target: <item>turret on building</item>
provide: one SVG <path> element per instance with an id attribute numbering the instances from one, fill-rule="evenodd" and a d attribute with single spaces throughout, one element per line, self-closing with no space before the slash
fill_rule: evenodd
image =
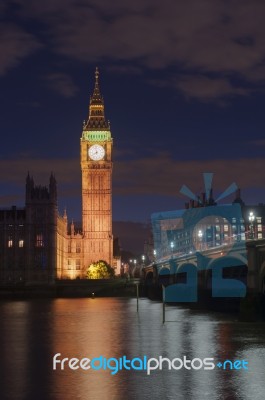
<path id="1" fill-rule="evenodd" d="M 56 277 L 57 215 L 57 199 L 56 180 L 52 174 L 50 180 L 49 187 L 34 184 L 33 178 L 28 174 L 26 180 L 26 204 L 24 208 L 18 208 L 14 206 L 10 209 L 0 210 L 0 280 L 1 284 L 6 284 L 31 283 L 35 284 L 46 283 L 53 283 Z"/>

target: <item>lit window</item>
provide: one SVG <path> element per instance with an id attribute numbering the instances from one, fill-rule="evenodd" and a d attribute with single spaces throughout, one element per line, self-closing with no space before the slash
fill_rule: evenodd
<path id="1" fill-rule="evenodd" d="M 19 240 L 19 247 L 22 248 L 24 247 L 24 240 Z"/>
<path id="2" fill-rule="evenodd" d="M 243 225 L 241 225 L 241 231 L 244 232 L 245 230 L 245 226 Z"/>
<path id="3" fill-rule="evenodd" d="M 36 237 L 36 247 L 44 247 L 44 245 L 43 234 L 37 234 Z"/>
<path id="4" fill-rule="evenodd" d="M 260 223 L 258 226 L 258 231 L 262 231 L 262 225 Z"/>
<path id="5" fill-rule="evenodd" d="M 261 217 L 256 217 L 257 223 L 261 223 Z"/>
<path id="6" fill-rule="evenodd" d="M 258 239 L 262 239 L 262 233 L 258 233 Z"/>
<path id="7" fill-rule="evenodd" d="M 8 241 L 8 246 L 9 248 L 13 247 L 13 241 L 14 240 L 10 239 Z"/>
<path id="8" fill-rule="evenodd" d="M 228 230 L 228 225 L 224 225 L 224 231 L 227 232 Z"/>
<path id="9" fill-rule="evenodd" d="M 241 233 L 241 240 L 245 240 L 245 233 Z"/>

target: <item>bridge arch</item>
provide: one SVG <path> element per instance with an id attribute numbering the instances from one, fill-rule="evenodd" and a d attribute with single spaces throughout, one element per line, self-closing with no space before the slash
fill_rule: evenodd
<path id="1" fill-rule="evenodd" d="M 187 265 L 191 265 L 196 267 L 197 269 L 197 262 L 196 262 L 197 260 L 190 261 L 184 260 L 183 260 L 177 264 L 177 273 L 178 271 L 178 270 L 182 268 L 183 266 Z"/>
<path id="2" fill-rule="evenodd" d="M 193 267 L 197 269 L 197 264 L 193 262 L 189 262 L 185 261 L 186 262 L 183 262 L 177 266 L 177 273 L 179 273 L 183 272 L 184 269 L 188 266 L 189 266 Z"/>
<path id="3" fill-rule="evenodd" d="M 246 259 L 240 255 L 233 256 L 235 255 L 228 256 L 226 256 L 217 258 L 210 261 L 205 272 L 205 285 L 207 289 L 212 289 L 212 275 L 213 277 L 212 271 L 216 268 L 222 270 L 222 275 L 224 279 L 234 279 L 242 282 L 247 287 L 247 276 L 248 268 Z"/>
<path id="4" fill-rule="evenodd" d="M 145 276 L 145 284 L 149 286 L 150 284 L 150 287 L 153 283 L 154 278 L 154 274 L 153 271 L 148 271 Z"/>
<path id="5" fill-rule="evenodd" d="M 210 261 L 207 267 L 207 270 L 212 269 L 213 269 L 215 265 L 218 265 L 218 267 L 221 263 L 223 266 L 223 268 L 238 267 L 247 266 L 247 259 L 239 254 L 238 253 L 235 257 L 234 255 L 229 256 L 214 258 Z"/>
<path id="6" fill-rule="evenodd" d="M 179 265 L 178 265 L 175 279 L 176 283 L 188 284 L 197 286 L 197 265 L 191 262 L 186 262 Z"/>
<path id="7" fill-rule="evenodd" d="M 159 276 L 160 274 L 163 275 L 170 274 L 170 267 L 168 266 L 163 265 L 160 269 L 159 272 Z"/>
<path id="8" fill-rule="evenodd" d="M 170 268 L 167 266 L 161 266 L 163 267 L 159 270 L 158 277 L 158 283 L 163 285 L 165 286 L 169 284 L 170 282 Z"/>

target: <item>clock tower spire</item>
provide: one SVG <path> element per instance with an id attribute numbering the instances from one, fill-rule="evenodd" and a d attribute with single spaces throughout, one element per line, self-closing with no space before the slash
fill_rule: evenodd
<path id="1" fill-rule="evenodd" d="M 113 264 L 113 246 L 112 223 L 112 140 L 109 123 L 105 118 L 104 101 L 100 91 L 99 82 L 99 71 L 96 67 L 95 76 L 95 83 L 94 90 L 89 103 L 89 113 L 87 121 L 84 121 L 82 135 L 80 142 L 81 146 L 82 197 L 82 223 L 84 247 L 83 265 L 84 273 L 89 265 L 100 260 L 104 260 L 111 265 Z"/>
<path id="2" fill-rule="evenodd" d="M 88 129 L 100 129 L 104 130 L 106 129 L 110 130 L 109 122 L 105 120 L 104 104 L 104 100 L 103 97 L 100 92 L 99 81 L 99 72 L 98 68 L 96 68 L 95 73 L 95 83 L 94 90 L 92 96 L 90 96 L 89 113 L 88 119 L 84 124 L 84 126 Z"/>

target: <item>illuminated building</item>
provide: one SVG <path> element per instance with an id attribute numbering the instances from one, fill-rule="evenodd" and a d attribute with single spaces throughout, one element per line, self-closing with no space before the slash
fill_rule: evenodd
<path id="1" fill-rule="evenodd" d="M 80 144 L 80 151 L 82 182 L 82 230 L 76 230 L 72 221 L 69 228 L 66 210 L 63 216 L 59 215 L 57 207 L 57 187 L 55 177 L 51 175 L 48 188 L 43 186 L 36 186 L 32 177 L 28 175 L 26 181 L 26 204 L 24 208 L 17 208 L 13 206 L 11 209 L 0 210 L 0 283 L 51 283 L 56 279 L 68 279 L 85 278 L 87 269 L 91 263 L 101 260 L 105 261 L 116 269 L 116 273 L 120 272 L 120 258 L 113 255 L 112 212 L 112 140 L 109 122 L 105 120 L 104 104 L 99 87 L 99 74 L 96 68 L 94 90 L 90 99 L 88 120 L 84 121 Z"/>
<path id="2" fill-rule="evenodd" d="M 102 259 L 119 270 L 120 259 L 113 257 L 112 212 L 112 140 L 109 122 L 105 120 L 104 106 L 104 102 L 100 92 L 98 79 L 100 74 L 96 68 L 94 90 L 90 100 L 88 120 L 84 121 L 82 135 L 80 141 L 81 148 L 80 152 L 82 179 L 82 232 L 76 232 L 72 222 L 70 232 L 68 234 L 68 224 L 66 212 L 63 217 L 58 217 L 57 242 L 57 278 L 68 278 L 85 277 L 87 268 L 90 264 Z"/>

